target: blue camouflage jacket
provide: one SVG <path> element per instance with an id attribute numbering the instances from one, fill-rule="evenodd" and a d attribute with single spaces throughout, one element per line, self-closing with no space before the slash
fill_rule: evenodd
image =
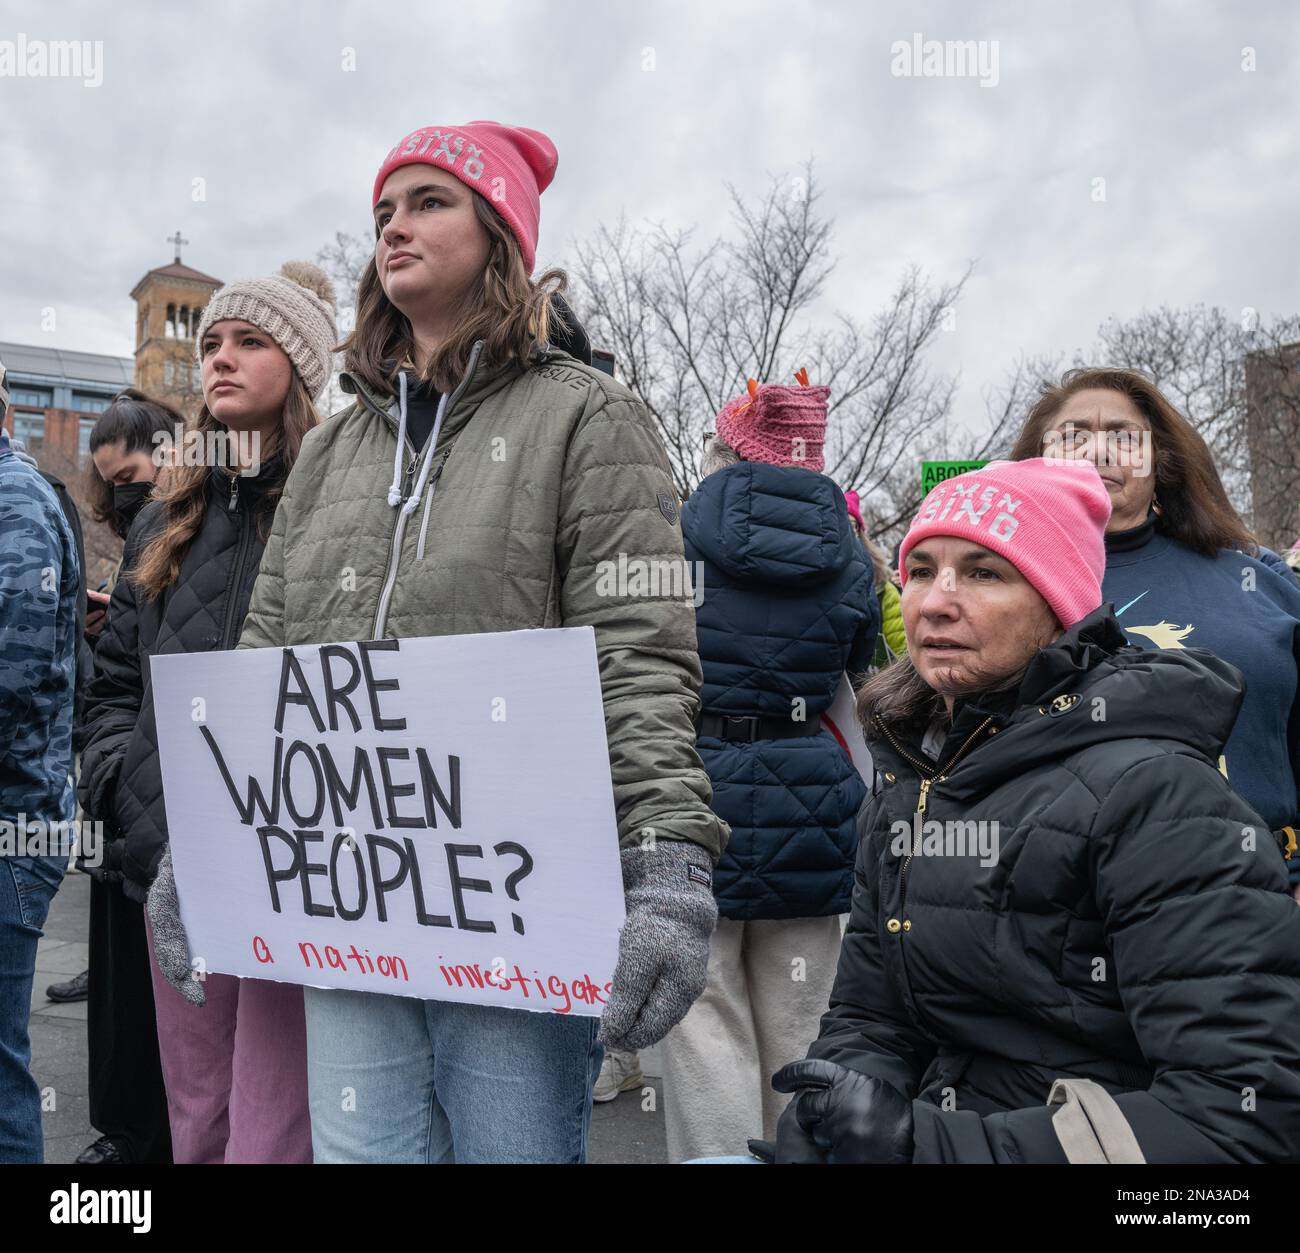
<path id="1" fill-rule="evenodd" d="M 0 821 L 14 822 L 21 817 L 47 825 L 72 821 L 75 810 L 71 783 L 73 706 L 75 684 L 79 571 L 74 537 L 52 489 L 36 470 L 12 454 L 8 434 L 0 427 Z"/>

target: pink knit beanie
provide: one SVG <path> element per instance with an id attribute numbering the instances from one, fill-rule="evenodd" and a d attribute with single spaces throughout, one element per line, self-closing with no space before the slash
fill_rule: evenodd
<path id="1" fill-rule="evenodd" d="M 849 514 L 854 520 L 859 527 L 864 527 L 861 511 L 859 494 L 855 491 L 850 491 L 845 492 L 846 507 Z"/>
<path id="2" fill-rule="evenodd" d="M 1102 604 L 1101 583 L 1105 567 L 1104 531 L 1112 509 L 1109 495 L 1092 461 L 1033 458 L 1015 462 L 999 461 L 940 482 L 925 498 L 900 548 L 900 577 L 906 586 L 906 556 L 918 542 L 932 536 L 949 536 L 975 542 L 1011 562 L 1045 600 L 1067 630 Z"/>
<path id="3" fill-rule="evenodd" d="M 718 435 L 746 460 L 781 466 L 799 467 L 820 472 L 824 469 L 823 446 L 830 389 L 825 386 L 758 384 L 750 379 L 749 394 L 729 401 L 718 415 L 716 425 Z"/>
<path id="4" fill-rule="evenodd" d="M 423 127 L 411 133 L 390 150 L 379 169 L 373 186 L 372 207 L 378 202 L 385 181 L 393 170 L 405 165 L 423 163 L 444 169 L 487 200 L 508 225 L 518 241 L 529 274 L 534 266 L 540 216 L 540 195 L 554 178 L 559 154 L 550 139 L 539 131 L 521 127 L 509 127 L 490 121 L 476 121 L 460 126 Z"/>

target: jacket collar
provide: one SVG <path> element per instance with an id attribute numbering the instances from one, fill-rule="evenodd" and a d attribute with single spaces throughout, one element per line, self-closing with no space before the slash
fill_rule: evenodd
<path id="1" fill-rule="evenodd" d="M 1038 705 L 1076 683 L 1099 663 L 1129 644 L 1114 617 L 1112 606 L 1108 603 L 1100 606 L 1035 655 L 1028 667 L 1017 692 L 1015 706 Z"/>
<path id="2" fill-rule="evenodd" d="M 1004 727 L 1021 707 L 1039 705 L 1074 685 L 1102 660 L 1128 644 L 1108 604 L 1104 604 L 1035 654 L 1018 685 L 955 700 L 949 739 L 966 739 L 985 718 L 999 728 Z"/>
<path id="3" fill-rule="evenodd" d="M 251 506 L 263 500 L 266 496 L 282 486 L 287 476 L 282 455 L 277 453 L 260 464 L 257 475 L 238 475 L 224 467 L 215 468 L 209 477 L 208 488 L 210 494 L 223 502 L 228 502 L 236 479 L 238 483 L 238 502 Z"/>
<path id="4" fill-rule="evenodd" d="M 473 378 L 457 402 L 457 410 L 462 412 L 471 409 L 488 396 L 521 375 L 524 371 L 516 362 L 493 366 L 480 365 L 476 370 Z M 396 425 L 398 405 L 395 391 L 379 391 L 354 373 L 345 371 L 340 376 L 340 387 L 345 393 L 356 396 L 363 406 L 387 417 Z M 448 420 L 450 426 L 453 417 L 449 413 Z"/>
<path id="5" fill-rule="evenodd" d="M 559 361 L 573 361 L 572 357 L 560 347 L 548 345 L 535 347 L 526 365 L 522 367 L 516 360 L 492 366 L 480 364 L 468 388 L 463 392 L 456 405 L 456 413 L 448 413 L 446 430 L 451 431 L 459 428 L 474 409 L 485 399 L 524 375 L 527 370 L 537 366 Z M 342 392 L 357 397 L 358 403 L 385 416 L 396 426 L 398 406 L 395 392 L 378 390 L 354 373 L 345 370 L 338 379 Z"/>
<path id="6" fill-rule="evenodd" d="M 1142 650 L 1128 646 L 1109 604 L 1104 604 L 1036 654 L 1015 691 L 987 694 L 955 707 L 955 719 L 943 746 L 941 761 L 946 761 L 982 727 L 986 717 L 1000 733 L 994 738 L 982 735 L 944 785 L 945 792 L 958 800 L 1093 745 L 1138 737 L 1187 744 L 1212 764 L 1218 760 L 1240 708 L 1245 689 L 1239 672 L 1213 654 L 1200 649 Z M 872 747 L 890 753 L 888 741 L 873 741 Z"/>

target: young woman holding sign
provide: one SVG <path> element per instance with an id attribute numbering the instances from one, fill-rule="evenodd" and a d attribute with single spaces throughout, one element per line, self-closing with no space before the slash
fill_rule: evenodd
<path id="1" fill-rule="evenodd" d="M 604 1043 L 634 1049 L 663 1038 L 703 989 L 715 912 L 710 875 L 727 829 L 709 810 L 710 786 L 694 749 L 699 666 L 691 601 L 626 594 L 601 586 L 598 567 L 622 553 L 671 562 L 684 560 L 677 501 L 666 455 L 646 411 L 623 386 L 553 345 L 558 271 L 532 279 L 541 196 L 557 169 L 556 148 L 538 131 L 479 122 L 416 130 L 387 153 L 371 188 L 376 246 L 361 283 L 342 385 L 357 401 L 314 433 L 285 489 L 240 644 L 255 647 L 589 625 L 596 631 L 627 907 L 617 969 L 597 1036 L 597 1018 L 334 990 L 306 989 L 312 1127 L 316 1161 L 581 1161 L 585 1157 L 591 1091 Z"/>
<path id="2" fill-rule="evenodd" d="M 163 1072 L 175 1162 L 311 1161 L 305 1073 L 305 1037 L 301 989 L 291 985 L 214 974 L 191 978 L 190 956 L 177 913 L 149 676 L 150 656 L 233 648 L 237 641 L 274 512 L 305 436 L 319 421 L 313 402 L 329 380 L 335 330 L 332 288 L 317 267 L 294 261 L 273 276 L 229 285 L 216 293 L 205 310 L 196 341 L 205 401 L 195 425 L 202 434 L 241 433 L 240 446 L 254 450 L 250 465 L 187 464 L 162 471 L 150 503 L 131 526 L 104 636 L 97 647 L 80 784 L 83 808 L 108 828 L 107 868 L 131 900 L 148 902 L 154 992 Z"/>

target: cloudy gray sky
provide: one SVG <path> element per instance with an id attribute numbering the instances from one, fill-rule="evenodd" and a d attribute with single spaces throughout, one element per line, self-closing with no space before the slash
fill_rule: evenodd
<path id="1" fill-rule="evenodd" d="M 565 262 L 575 241 L 622 214 L 716 231 L 726 224 L 726 183 L 757 194 L 770 178 L 815 157 L 839 259 L 823 305 L 870 318 L 909 262 L 944 280 L 978 264 L 935 366 L 960 373 L 959 413 L 969 417 L 1018 353 L 1069 353 L 1090 343 L 1100 320 L 1158 305 L 1203 302 L 1268 314 L 1300 312 L 1296 240 L 1300 185 L 1300 16 L 1291 0 L 1046 3 L 745 3 L 728 0 L 520 0 L 372 4 L 297 0 L 16 4 L 0 0 L 0 73 L 5 40 L 102 40 L 102 85 L 0 75 L 0 339 L 122 354 L 132 351 L 132 286 L 146 270 L 171 259 L 167 235 L 183 230 L 186 262 L 225 280 L 271 271 L 289 256 L 311 257 L 338 230 L 365 231 L 373 174 L 387 149 L 415 126 L 488 117 L 548 132 L 561 153 L 557 179 L 544 196 L 539 264 Z M 984 41 L 997 50 L 997 79 L 896 76 L 892 45 L 912 38 Z M 205 179 L 206 200 L 193 200 L 194 179 Z"/>

